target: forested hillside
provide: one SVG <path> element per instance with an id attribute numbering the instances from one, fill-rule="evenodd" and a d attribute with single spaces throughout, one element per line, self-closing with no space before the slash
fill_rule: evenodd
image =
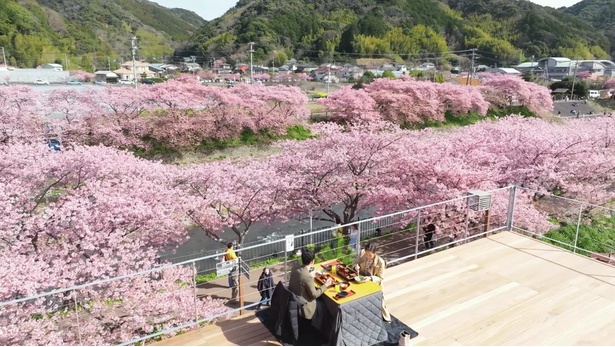
<path id="1" fill-rule="evenodd" d="M 543 7 L 524 0 L 282 0 L 241 0 L 227 14 L 204 25 L 194 37 L 192 49 L 201 54 L 233 57 L 238 51 L 245 51 L 245 43 L 253 41 L 257 44 L 255 59 L 261 61 L 277 56 L 307 57 L 312 59 L 344 61 L 354 56 L 385 56 L 395 59 L 436 56 L 448 51 L 475 48 L 485 52 L 482 57 L 490 64 L 514 64 L 531 56 L 577 56 L 587 58 L 608 58 L 610 50 L 609 40 L 586 22 L 562 11 Z"/>
<path id="2" fill-rule="evenodd" d="M 566 9 L 566 12 L 574 15 L 591 24 L 601 32 L 604 33 L 609 40 L 611 47 L 611 56 L 615 55 L 615 0 L 584 0 Z"/>
<path id="3" fill-rule="evenodd" d="M 139 39 L 139 56 L 150 59 L 160 59 L 173 54 L 175 48 L 188 39 L 205 21 L 193 12 L 182 10 L 170 10 L 148 1 L 140 0 L 1 0 L 0 4 L 0 45 L 5 47 L 10 65 L 21 67 L 33 67 L 43 63 L 57 61 L 87 70 L 91 70 L 96 66 L 114 65 L 130 56 L 130 38 L 136 35 Z"/>

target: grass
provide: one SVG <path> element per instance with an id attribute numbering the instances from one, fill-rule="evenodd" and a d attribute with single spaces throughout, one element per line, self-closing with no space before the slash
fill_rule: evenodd
<path id="1" fill-rule="evenodd" d="M 248 263 L 252 269 L 264 268 L 264 267 L 281 264 L 285 261 L 281 258 L 272 258 L 262 261 L 252 262 L 248 261 Z M 196 284 L 200 284 L 212 281 L 217 279 L 226 277 L 226 275 L 219 276 L 215 273 L 208 273 L 210 274 L 196 275 Z M 294 256 L 290 256 L 289 260 L 297 258 Z"/>
<path id="2" fill-rule="evenodd" d="M 294 140 L 301 141 L 315 137 L 308 128 L 301 125 L 288 126 L 284 135 L 273 134 L 266 130 L 255 133 L 250 129 L 244 129 L 241 133 L 238 138 L 226 140 L 215 139 L 203 141 L 195 148 L 182 150 L 169 147 L 159 142 L 154 138 L 148 136 L 142 139 L 150 145 L 151 149 L 132 148 L 133 153 L 140 157 L 151 159 L 160 159 L 166 161 L 177 161 L 182 159 L 184 155 L 189 155 L 190 153 L 211 154 L 216 151 L 221 151 L 249 146 L 267 146 L 276 141 L 283 140 Z M 227 156 L 223 153 L 218 155 L 218 159 L 223 159 Z"/>
<path id="3" fill-rule="evenodd" d="M 596 253 L 615 253 L 615 217 L 594 217 L 589 224 L 583 224 L 579 226 L 579 233 L 577 243 L 577 247 Z M 569 224 L 561 223 L 563 225 L 546 233 L 544 236 L 570 245 L 574 245 L 576 234 L 576 224 Z M 573 247 L 562 244 L 548 239 L 543 240 L 558 247 L 573 251 Z M 588 255 L 588 252 L 581 251 L 577 251 L 577 253 Z"/>

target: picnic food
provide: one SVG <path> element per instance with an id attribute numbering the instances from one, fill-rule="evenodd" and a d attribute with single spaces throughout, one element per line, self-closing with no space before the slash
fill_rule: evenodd
<path id="1" fill-rule="evenodd" d="M 332 285 L 335 285 L 337 282 L 337 280 L 329 274 L 327 273 L 323 273 L 325 274 L 322 274 L 315 276 L 315 280 L 320 284 L 322 285 L 326 283 L 327 279 L 330 278 L 332 279 Z"/>
<path id="2" fill-rule="evenodd" d="M 358 275 L 354 270 L 347 266 L 343 265 L 339 265 L 337 268 L 337 274 L 341 277 L 347 281 L 349 281 L 353 279 Z"/>

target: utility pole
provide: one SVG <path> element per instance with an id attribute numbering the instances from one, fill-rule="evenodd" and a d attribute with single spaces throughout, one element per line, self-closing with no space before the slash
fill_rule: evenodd
<path id="1" fill-rule="evenodd" d="M 466 83 L 466 85 L 470 85 L 470 82 L 474 75 L 474 70 L 475 56 L 476 58 L 475 51 L 478 49 L 474 48 L 469 50 L 471 51 L 471 64 L 470 71 L 469 71 Z"/>
<path id="2" fill-rule="evenodd" d="M 574 92 L 576 77 L 577 70 L 578 64 L 578 57 L 575 61 L 575 66 L 573 74 L 573 80 L 571 90 L 571 99 L 572 97 L 574 101 Z"/>
<path id="3" fill-rule="evenodd" d="M 132 37 L 131 41 L 132 55 L 132 66 L 134 83 L 135 85 L 135 89 L 137 89 L 138 83 L 137 85 L 137 80 L 136 63 L 135 58 L 137 47 L 136 45 L 137 37 Z"/>
<path id="4" fill-rule="evenodd" d="M 8 66 L 6 62 L 6 58 L 5 51 L 4 47 L 0 47 L 2 48 L 2 55 L 5 68 L 8 68 Z"/>
<path id="5" fill-rule="evenodd" d="M 108 70 L 111 71 L 110 58 L 108 55 Z"/>
<path id="6" fill-rule="evenodd" d="M 70 69 L 68 60 L 67 55 L 65 52 L 64 56 L 65 54 L 65 62 L 66 70 L 69 70 Z"/>
<path id="7" fill-rule="evenodd" d="M 327 99 L 329 95 L 329 91 L 331 80 L 331 65 L 329 62 L 328 66 L 328 70 L 327 87 Z"/>
<path id="8" fill-rule="evenodd" d="M 254 54 L 253 45 L 256 43 L 252 42 L 249 42 L 250 48 L 249 52 L 250 54 L 250 84 L 253 84 L 253 52 Z"/>

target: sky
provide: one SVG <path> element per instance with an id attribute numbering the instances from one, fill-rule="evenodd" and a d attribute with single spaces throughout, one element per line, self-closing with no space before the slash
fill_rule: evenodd
<path id="1" fill-rule="evenodd" d="M 222 16 L 225 12 L 236 4 L 238 0 L 150 0 L 169 8 L 183 8 L 195 12 L 206 20 L 211 20 Z M 545 6 L 549 6 L 557 8 L 563 6 L 567 7 L 579 2 L 581 0 L 530 0 L 533 2 Z"/>

